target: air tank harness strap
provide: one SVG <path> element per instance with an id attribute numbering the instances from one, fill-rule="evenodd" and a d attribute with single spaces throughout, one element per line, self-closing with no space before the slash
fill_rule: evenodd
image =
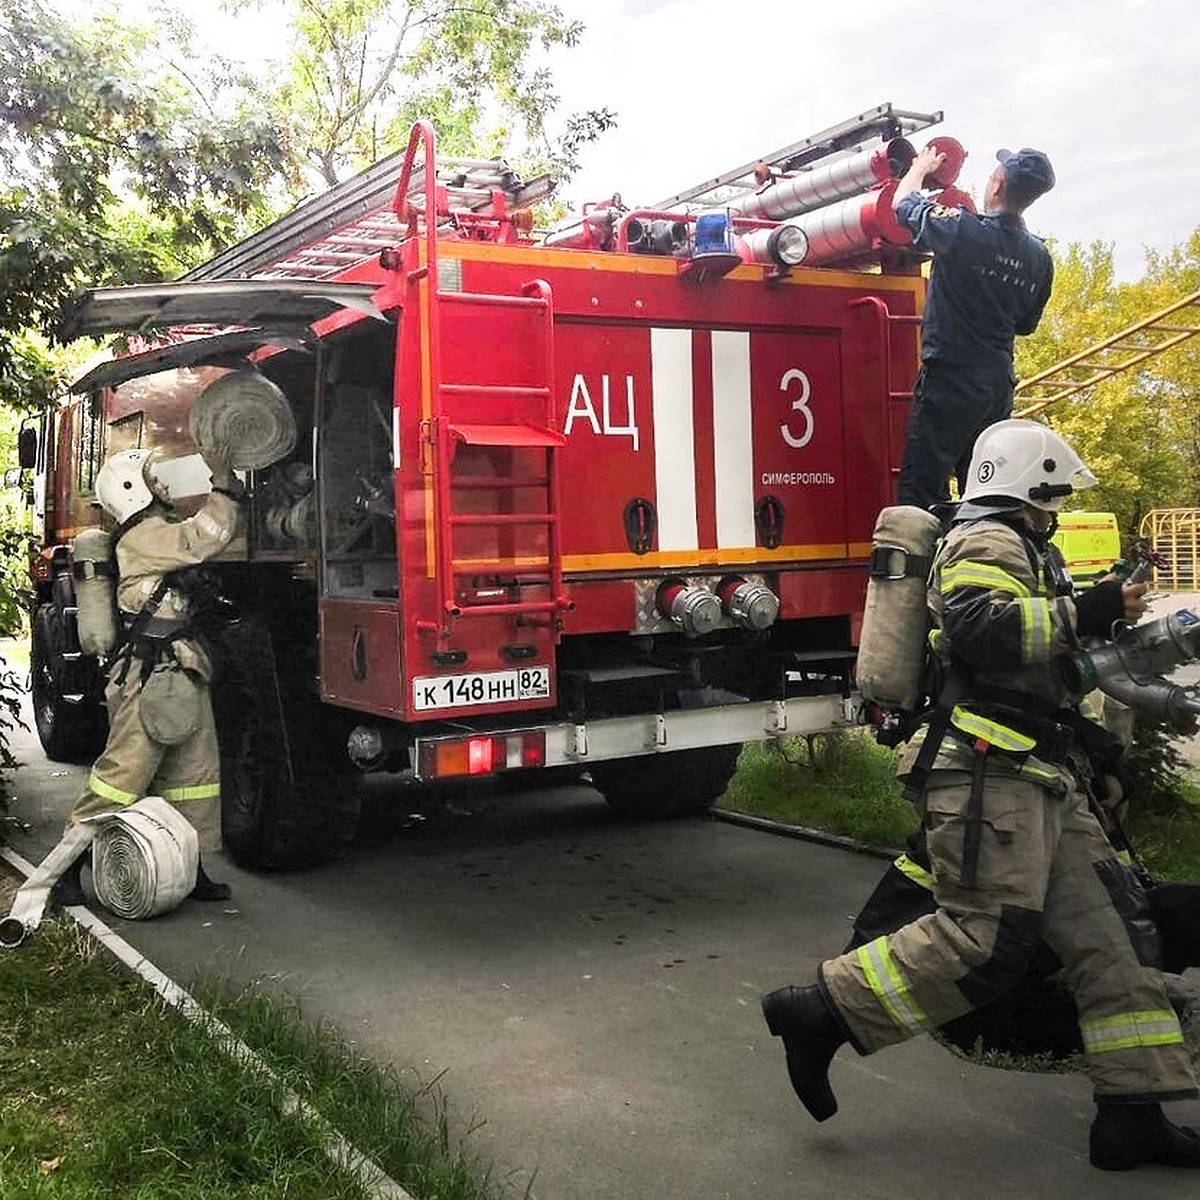
<path id="1" fill-rule="evenodd" d="M 961 884 L 969 888 L 976 886 L 979 854 L 982 842 L 983 804 L 987 756 L 993 751 L 1020 762 L 1035 754 L 1040 760 L 1059 765 L 1067 764 L 1075 739 L 1071 726 L 1048 718 L 1030 717 L 1026 711 L 993 702 L 980 705 L 965 699 L 962 673 L 953 670 L 936 707 L 932 710 L 928 731 L 905 783 L 904 796 L 915 804 L 924 798 L 938 753 L 947 735 L 970 746 L 973 753 L 970 795 L 965 816 Z"/>
<path id="2" fill-rule="evenodd" d="M 876 545 L 872 549 L 869 565 L 869 578 L 896 581 L 908 578 L 916 578 L 927 582 L 933 561 L 932 555 L 918 555 L 900 546 L 890 545 Z"/>
<path id="3" fill-rule="evenodd" d="M 89 581 L 97 577 L 106 577 L 115 578 L 117 574 L 115 562 L 111 559 L 105 560 L 83 559 L 72 559 L 72 575 L 77 583 Z"/>
<path id="4" fill-rule="evenodd" d="M 986 757 L 989 749 L 989 743 L 981 737 L 975 740 L 973 748 L 972 778 L 964 831 L 960 883 L 967 888 L 975 888 L 977 880 L 978 863 L 982 839 L 983 809 L 983 799 Z"/>
<path id="5" fill-rule="evenodd" d="M 156 620 L 157 612 L 171 585 L 169 578 L 163 578 L 136 616 L 124 618 L 124 641 L 114 657 L 121 666 L 113 681 L 119 686 L 124 686 L 134 659 L 139 663 L 140 684 L 144 685 L 156 665 L 165 658 L 173 658 L 172 642 L 188 635 L 187 622 Z"/>
<path id="6" fill-rule="evenodd" d="M 935 706 L 929 710 L 928 729 L 923 743 L 905 781 L 904 798 L 915 804 L 921 801 L 927 791 L 929 776 L 943 741 L 949 731 L 951 717 L 955 706 L 965 693 L 964 678 L 961 672 L 952 670 L 946 680 Z"/>

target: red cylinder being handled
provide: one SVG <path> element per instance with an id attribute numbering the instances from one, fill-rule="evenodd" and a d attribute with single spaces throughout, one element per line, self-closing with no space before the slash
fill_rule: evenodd
<path id="1" fill-rule="evenodd" d="M 931 189 L 938 188 L 948 188 L 957 181 L 966 157 L 966 150 L 955 138 L 942 135 L 931 139 L 926 147 L 944 155 L 944 161 L 938 169 L 925 178 L 924 186 Z"/>
<path id="2" fill-rule="evenodd" d="M 871 150 L 864 149 L 828 164 L 774 181 L 756 192 L 733 201 L 729 206 L 735 214 L 748 217 L 781 220 L 817 209 L 904 175 L 915 156 L 915 149 L 906 139 L 898 137 Z"/>

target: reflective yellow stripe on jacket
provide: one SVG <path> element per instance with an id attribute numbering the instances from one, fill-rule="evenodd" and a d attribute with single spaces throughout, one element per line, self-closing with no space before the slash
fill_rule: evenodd
<path id="1" fill-rule="evenodd" d="M 1039 661 L 1047 657 L 1053 644 L 1053 628 L 1050 608 L 1053 601 L 1045 598 L 1030 597 L 1017 599 L 1017 605 L 1021 613 L 1023 661 Z"/>
<path id="2" fill-rule="evenodd" d="M 88 788 L 97 796 L 112 803 L 124 806 L 130 806 L 139 799 L 138 794 L 122 790 L 110 785 L 93 773 L 89 778 Z"/>
<path id="3" fill-rule="evenodd" d="M 1019 598 L 1030 598 L 1031 592 L 1024 583 L 1004 570 L 986 563 L 967 560 L 946 566 L 941 572 L 940 589 L 943 595 L 959 587 L 976 587 L 1004 592 Z"/>
<path id="4" fill-rule="evenodd" d="M 1012 597 L 1020 615 L 1022 647 L 1022 662 L 1041 661 L 1048 656 L 1054 643 L 1053 599 L 1034 595 L 1026 584 L 1003 569 L 987 563 L 968 560 L 946 566 L 940 576 L 940 589 L 943 597 L 960 588 L 979 588 L 1003 593 Z"/>
<path id="5" fill-rule="evenodd" d="M 193 800 L 212 799 L 220 796 L 220 783 L 212 783 L 188 787 L 160 789 L 162 798 L 175 803 Z"/>

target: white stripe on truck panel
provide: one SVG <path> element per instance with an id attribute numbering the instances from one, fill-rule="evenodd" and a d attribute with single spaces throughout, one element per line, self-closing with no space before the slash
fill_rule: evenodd
<path id="1" fill-rule="evenodd" d="M 719 548 L 753 547 L 756 542 L 754 514 L 753 449 L 751 405 L 750 338 L 748 331 L 712 331 L 712 348 L 717 544 Z"/>
<path id="2" fill-rule="evenodd" d="M 694 444 L 692 352 L 692 331 L 688 329 L 651 328 L 652 404 L 655 435 L 655 469 L 659 551 L 698 550 L 698 536 Z"/>

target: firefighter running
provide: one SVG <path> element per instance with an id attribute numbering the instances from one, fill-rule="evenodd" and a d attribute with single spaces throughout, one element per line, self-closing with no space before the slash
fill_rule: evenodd
<path id="1" fill-rule="evenodd" d="M 236 533 L 242 490 L 223 451 L 208 451 L 203 455 L 212 473 L 212 489 L 200 510 L 187 520 L 177 518 L 165 488 L 155 479 L 153 452 L 129 449 L 109 457 L 97 477 L 96 494 L 107 515 L 116 521 L 117 603 L 121 629 L 120 640 L 110 663 L 105 695 L 109 716 L 109 734 L 104 750 L 92 768 L 86 788 L 68 818 L 68 828 L 84 818 L 130 805 L 149 793 L 173 802 L 197 830 L 201 854 L 220 845 L 220 775 L 219 752 L 209 692 L 211 661 L 191 630 L 192 609 L 178 573 L 203 563 L 226 548 Z M 64 904 L 83 903 L 80 857 L 58 883 L 55 894 Z M 221 901 L 230 895 L 228 886 L 209 880 L 200 858 L 192 898 Z"/>
<path id="2" fill-rule="evenodd" d="M 924 819 L 937 910 L 821 965 L 816 985 L 783 987 L 762 997 L 770 1032 L 783 1039 L 792 1088 L 817 1121 L 838 1110 L 827 1074 L 831 1059 L 845 1041 L 864 1055 L 936 1028 L 990 1001 L 1020 980 L 1042 940 L 1059 956 L 1072 987 L 1097 1110 L 1090 1137 L 1090 1162 L 1103 1169 L 1122 1170 L 1148 1163 L 1200 1168 L 1200 1135 L 1167 1121 L 1160 1102 L 1194 1097 L 1198 1090 L 1183 1035 L 1155 964 L 1157 935 L 1138 879 L 1119 860 L 1086 801 L 1105 734 L 1078 711 L 1084 687 L 1072 665 L 1082 638 L 1109 637 L 1114 621 L 1142 616 L 1145 586 L 1105 582 L 1076 597 L 1047 540 L 1055 513 L 1072 492 L 1096 480 L 1067 444 L 1037 422 L 1010 420 L 991 426 L 975 444 L 965 496 L 935 561 L 929 599 L 934 625 L 930 640 L 941 679 L 935 703 L 900 754 L 898 770 Z"/>

